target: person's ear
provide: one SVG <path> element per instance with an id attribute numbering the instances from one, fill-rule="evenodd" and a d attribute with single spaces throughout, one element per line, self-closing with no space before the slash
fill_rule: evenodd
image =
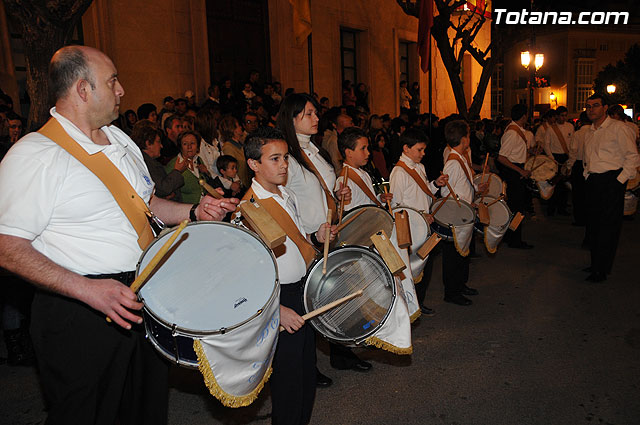
<path id="1" fill-rule="evenodd" d="M 75 85 L 76 91 L 79 97 L 81 98 L 83 102 L 87 102 L 88 98 L 89 92 L 91 89 L 90 83 L 86 80 L 82 79 L 79 79 L 76 83 Z"/>
<path id="2" fill-rule="evenodd" d="M 259 162 L 253 159 L 248 159 L 247 162 L 248 165 L 251 170 L 255 173 L 257 173 L 258 166 L 257 165 Z"/>

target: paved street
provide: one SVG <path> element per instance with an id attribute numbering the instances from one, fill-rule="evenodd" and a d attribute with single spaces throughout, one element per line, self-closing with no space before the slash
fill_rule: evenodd
<path id="1" fill-rule="evenodd" d="M 358 350 L 362 357 L 375 365 L 369 373 L 335 371 L 328 365 L 328 348 L 324 342 L 320 343 L 319 368 L 335 380 L 332 388 L 318 390 L 312 424 L 640 424 L 640 279 L 638 271 L 640 255 L 640 217 L 623 223 L 623 232 L 613 273 L 605 284 L 585 284 L 582 270 L 588 263 L 588 252 L 580 248 L 584 228 L 572 227 L 570 217 L 544 218 L 538 205 L 538 220 L 525 222 L 524 238 L 536 248 L 530 251 L 521 251 L 502 246 L 491 259 L 478 242 L 480 258 L 472 260 L 470 285 L 481 291 L 470 308 L 442 303 L 441 258 L 436 259 L 428 305 L 437 311 L 437 316 L 419 319 L 413 326 L 413 356 L 398 356 L 372 349 Z M 210 396 L 197 372 L 173 369 L 169 424 L 270 424 L 264 417 L 271 409 L 267 388 L 252 406 L 236 410 L 224 408 Z M 43 424 L 45 415 L 35 372 L 32 368 L 13 368 L 3 365 L 0 369 L 0 424 Z"/>

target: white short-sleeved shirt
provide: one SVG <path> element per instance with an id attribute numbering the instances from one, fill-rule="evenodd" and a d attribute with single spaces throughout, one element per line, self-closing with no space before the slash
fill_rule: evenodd
<path id="1" fill-rule="evenodd" d="M 635 135 L 632 129 L 624 123 L 606 116 L 603 123 L 596 129 L 593 124 L 588 127 L 589 130 L 585 138 L 584 147 L 584 173 L 585 179 L 591 173 L 601 173 L 621 168 L 623 169 L 617 179 L 621 184 L 636 176 L 636 168 L 640 166 L 640 158 L 635 142 Z"/>
<path id="2" fill-rule="evenodd" d="M 515 130 L 504 131 L 501 140 L 501 145 L 499 155 L 503 156 L 513 163 L 517 164 L 521 164 L 526 161 L 527 153 L 527 146 L 525 142 Z M 523 134 L 525 134 L 525 129 L 521 127 L 512 121 L 507 127 L 514 125 L 519 127 Z"/>
<path id="3" fill-rule="evenodd" d="M 475 193 L 475 187 L 469 180 L 459 161 L 452 159 L 446 162 L 443 169 L 443 174 L 447 174 L 449 177 L 449 184 L 457 196 L 462 200 L 469 203 L 473 201 Z M 459 157 L 463 162 L 469 176 L 473 176 L 473 173 L 464 157 L 454 150 L 450 153 Z M 442 196 L 446 196 L 450 193 L 447 186 L 441 188 Z"/>
<path id="4" fill-rule="evenodd" d="M 296 244 L 287 236 L 284 244 L 285 248 L 284 253 L 280 254 L 278 249 L 275 250 L 279 278 L 281 284 L 286 284 L 295 283 L 301 280 L 306 274 L 306 263 Z M 295 194 L 283 186 L 278 186 L 282 196 L 269 192 L 254 179 L 251 187 L 258 199 L 262 199 L 273 198 L 289 215 L 302 235 L 306 237 L 306 235 L 302 225 L 297 202 Z"/>
<path id="5" fill-rule="evenodd" d="M 543 145 L 545 152 L 549 157 L 553 157 L 552 153 L 553 154 L 563 154 L 565 153 L 562 147 L 562 145 L 555 131 L 551 125 L 545 133 L 545 140 Z M 564 138 L 566 144 L 568 149 L 570 139 L 573 135 L 574 131 L 573 125 L 567 122 L 561 124 L 555 124 Z"/>
<path id="6" fill-rule="evenodd" d="M 390 191 L 394 196 L 393 201 L 399 205 L 414 208 L 418 210 L 429 212 L 432 202 L 432 198 L 427 195 L 407 172 L 401 166 L 395 166 L 391 172 L 390 177 Z M 416 163 L 403 153 L 399 159 L 411 169 L 415 170 L 420 177 L 427 185 L 433 194 L 437 193 L 438 188 L 433 182 L 429 182 L 426 173 L 424 165 L 420 163 Z"/>
<path id="7" fill-rule="evenodd" d="M 35 132 L 27 135 L 17 142 L 5 157 L 0 166 L 0 233 L 30 240 L 34 248 L 57 264 L 79 274 L 92 274 L 113 273 L 134 270 L 142 252 L 137 242 L 138 235 L 107 188 L 95 175 L 57 144 L 39 133 Z M 102 151 L 122 173 L 145 202 L 149 202 L 154 186 L 140 151 L 127 135 L 115 126 L 106 126 L 101 129 L 112 144 L 104 146 L 95 144 L 71 122 L 51 108 L 51 115 L 58 120 L 64 129 L 90 154 Z"/>

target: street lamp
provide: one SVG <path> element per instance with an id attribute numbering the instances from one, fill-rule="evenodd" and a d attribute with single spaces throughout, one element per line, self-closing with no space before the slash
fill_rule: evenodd
<path id="1" fill-rule="evenodd" d="M 615 93 L 616 89 L 616 86 L 614 84 L 610 84 L 606 86 L 607 93 L 611 95 L 611 94 Z"/>
<path id="2" fill-rule="evenodd" d="M 557 109 L 557 96 L 552 92 L 551 91 L 549 98 L 550 96 L 550 102 L 555 102 L 556 107 Z"/>
<path id="3" fill-rule="evenodd" d="M 534 103 L 533 99 L 535 79 L 535 75 L 536 71 L 542 67 L 544 63 L 544 54 L 540 53 L 536 53 L 535 55 L 528 51 L 522 51 L 521 54 L 521 65 L 530 72 L 528 85 L 529 91 L 529 116 L 531 120 L 533 116 L 533 107 Z"/>

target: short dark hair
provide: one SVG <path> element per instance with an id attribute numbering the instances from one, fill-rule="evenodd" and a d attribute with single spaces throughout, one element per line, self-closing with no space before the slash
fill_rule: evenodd
<path id="1" fill-rule="evenodd" d="M 523 104 L 516 104 L 512 107 L 511 112 L 511 116 L 512 120 L 516 121 L 520 119 L 527 114 L 527 106 Z"/>
<path id="2" fill-rule="evenodd" d="M 568 110 L 565 106 L 558 106 L 556 110 L 558 114 L 561 114 L 569 111 Z"/>
<path id="3" fill-rule="evenodd" d="M 590 124 L 592 123 L 590 119 L 588 117 L 588 113 L 587 115 L 586 111 L 582 111 L 579 117 L 579 119 L 582 125 L 586 124 Z"/>
<path id="4" fill-rule="evenodd" d="M 399 137 L 400 146 L 406 145 L 410 148 L 419 143 L 428 144 L 429 140 L 428 136 L 421 130 L 416 128 L 409 128 L 401 134 L 400 139 Z"/>
<path id="5" fill-rule="evenodd" d="M 234 157 L 230 155 L 222 155 L 217 158 L 216 163 L 216 167 L 221 174 L 222 170 L 226 170 L 228 166 L 232 163 L 238 163 L 238 160 Z"/>
<path id="6" fill-rule="evenodd" d="M 346 149 L 355 150 L 357 145 L 357 139 L 364 138 L 368 140 L 366 133 L 361 129 L 357 127 L 349 127 L 343 131 L 338 137 L 338 147 L 341 154 L 346 159 Z"/>
<path id="7" fill-rule="evenodd" d="M 137 115 L 139 119 L 148 119 L 150 114 L 155 111 L 157 112 L 157 109 L 155 105 L 151 103 L 144 103 L 137 108 Z"/>
<path id="8" fill-rule="evenodd" d="M 191 135 L 195 137 L 198 149 L 200 148 L 201 144 L 201 137 L 197 132 L 188 130 L 184 131 L 178 136 L 177 140 L 177 144 L 181 149 L 181 143 L 184 138 L 189 135 Z"/>
<path id="9" fill-rule="evenodd" d="M 546 114 L 547 118 L 553 118 L 558 116 L 559 114 L 559 112 L 558 111 L 554 109 L 549 109 Z"/>
<path id="10" fill-rule="evenodd" d="M 608 109 L 607 113 L 609 117 L 613 117 L 617 115 L 623 118 L 625 117 L 624 110 L 620 104 L 614 104 L 616 105 L 611 105 Z"/>
<path id="11" fill-rule="evenodd" d="M 134 126 L 131 134 L 131 138 L 141 150 L 146 149 L 146 142 L 148 141 L 152 143 L 155 141 L 156 136 L 162 137 L 162 133 L 152 122 L 147 119 L 143 119 L 136 122 Z"/>
<path id="12" fill-rule="evenodd" d="M 174 98 L 171 96 L 167 96 L 163 99 L 163 103 L 170 102 L 174 101 Z"/>
<path id="13" fill-rule="evenodd" d="M 183 121 L 183 117 L 176 115 L 178 114 L 173 114 L 171 115 L 165 119 L 163 127 L 165 131 L 173 127 L 173 122 L 177 120 Z"/>
<path id="14" fill-rule="evenodd" d="M 449 146 L 453 148 L 459 145 L 462 138 L 467 136 L 469 133 L 469 126 L 467 122 L 463 120 L 453 120 L 446 124 L 444 131 L 445 140 Z"/>
<path id="15" fill-rule="evenodd" d="M 587 98 L 587 102 L 589 100 L 593 100 L 600 99 L 603 106 L 609 106 L 610 104 L 610 100 L 608 96 L 603 93 L 599 92 L 594 93 L 594 94 Z"/>
<path id="16" fill-rule="evenodd" d="M 86 80 L 90 85 L 93 91 L 96 87 L 95 78 L 86 56 L 78 46 L 67 46 L 59 50 L 54 60 L 50 61 L 48 74 L 50 90 L 54 103 L 61 99 L 68 91 L 75 82 L 80 79 Z"/>
<path id="17" fill-rule="evenodd" d="M 252 159 L 260 162 L 262 155 L 262 147 L 272 141 L 281 140 L 286 143 L 285 135 L 279 129 L 270 127 L 260 127 L 246 138 L 244 145 L 244 154 L 246 159 Z"/>

